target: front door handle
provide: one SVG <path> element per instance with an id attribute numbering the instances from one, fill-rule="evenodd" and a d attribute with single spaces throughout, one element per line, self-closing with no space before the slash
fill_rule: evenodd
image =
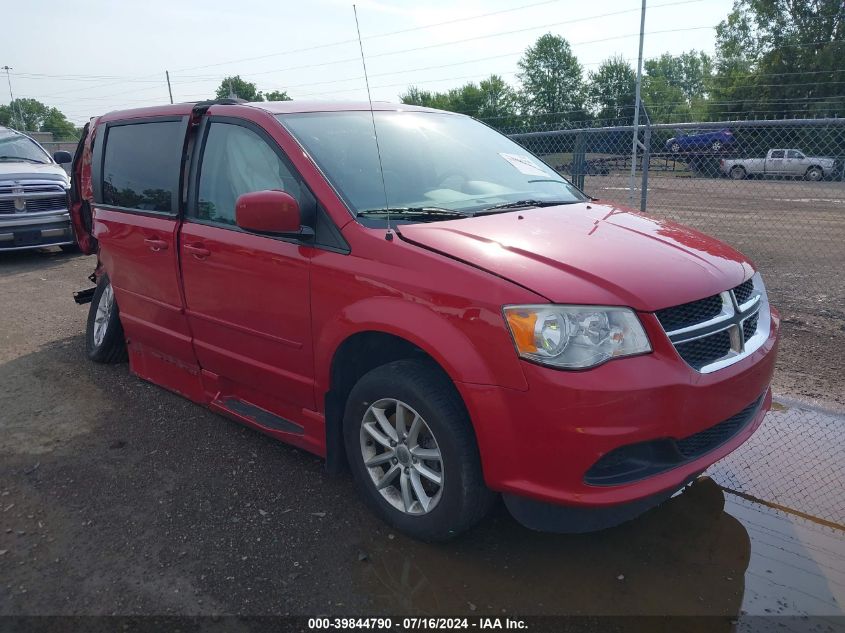
<path id="1" fill-rule="evenodd" d="M 147 238 L 143 241 L 152 251 L 157 252 L 165 250 L 168 248 L 168 244 L 166 241 L 155 238 Z"/>
<path id="2" fill-rule="evenodd" d="M 210 256 L 211 252 L 200 243 L 194 244 L 185 244 L 184 247 L 185 251 L 191 253 L 195 258 L 200 259 L 204 259 Z"/>

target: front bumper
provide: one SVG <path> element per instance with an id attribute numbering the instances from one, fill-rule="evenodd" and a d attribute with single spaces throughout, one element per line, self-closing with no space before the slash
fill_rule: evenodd
<path id="1" fill-rule="evenodd" d="M 594 369 L 577 372 L 560 371 L 525 362 L 522 367 L 529 387 L 526 392 L 493 386 L 457 383 L 473 421 L 488 487 L 507 494 L 551 504 L 599 508 L 666 497 L 747 440 L 761 423 L 771 403 L 770 384 L 775 364 L 779 319 L 773 310 L 770 336 L 761 347 L 738 363 L 707 375 L 692 370 L 680 358 L 653 315 L 640 315 L 654 347 L 652 354 L 611 361 Z M 587 482 L 587 472 L 604 456 L 621 447 L 659 440 L 681 440 L 705 431 L 733 417 L 760 399 L 760 404 L 729 439 L 706 452 L 632 481 L 598 486 Z"/>
<path id="2" fill-rule="evenodd" d="M 67 210 L 49 212 L 0 215 L 0 251 L 23 250 L 73 244 L 74 238 L 70 222 L 70 216 Z"/>

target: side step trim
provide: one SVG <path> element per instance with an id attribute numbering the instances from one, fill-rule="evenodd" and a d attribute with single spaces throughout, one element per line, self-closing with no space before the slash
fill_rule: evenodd
<path id="1" fill-rule="evenodd" d="M 241 400 L 229 397 L 218 402 L 228 409 L 237 414 L 250 419 L 260 426 L 270 429 L 282 432 L 300 435 L 304 435 L 304 427 L 272 413 L 264 409 Z"/>

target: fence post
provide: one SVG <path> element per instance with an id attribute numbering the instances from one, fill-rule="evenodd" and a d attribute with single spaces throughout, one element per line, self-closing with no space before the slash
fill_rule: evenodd
<path id="1" fill-rule="evenodd" d="M 642 158 L 642 177 L 641 184 L 640 211 L 645 212 L 647 207 L 648 185 L 650 162 L 651 130 L 650 120 L 646 122 L 644 140 L 644 146 Z"/>
<path id="2" fill-rule="evenodd" d="M 586 136 L 584 131 L 580 131 L 576 136 L 572 162 L 572 172 L 573 184 L 580 189 L 584 190 L 584 178 L 586 170 L 586 161 L 585 157 L 586 151 Z"/>

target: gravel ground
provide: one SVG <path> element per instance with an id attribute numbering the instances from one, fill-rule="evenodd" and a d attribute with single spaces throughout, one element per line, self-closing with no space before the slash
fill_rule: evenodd
<path id="1" fill-rule="evenodd" d="M 444 546 L 419 544 L 391 532 L 359 504 L 349 478 L 326 476 L 321 460 L 247 429 L 130 375 L 127 365 L 103 366 L 85 361 L 82 333 L 88 306 L 75 306 L 70 293 L 85 286 L 94 259 L 51 252 L 0 255 L 0 322 L 0 521 L 0 614 L 360 614 L 457 613 L 484 615 L 507 613 L 739 614 L 750 595 L 756 608 L 796 614 L 838 612 L 845 562 L 816 564 L 804 550 L 841 552 L 841 533 L 805 528 L 806 536 L 796 537 L 795 521 L 758 506 L 738 512 L 713 483 L 705 481 L 633 523 L 597 534 L 568 537 L 532 533 L 515 524 L 502 508 L 470 534 Z M 777 551 L 759 550 L 753 525 L 742 516 L 762 514 L 785 531 Z M 772 558 L 789 549 L 789 567 L 800 563 L 808 580 L 772 583 L 765 574 Z M 785 344 L 777 385 L 789 385 L 800 344 Z M 807 587 L 829 587 L 821 603 L 809 601 Z M 824 378 L 841 388 L 841 375 Z M 766 539 L 778 529 L 766 527 Z"/>
<path id="2" fill-rule="evenodd" d="M 845 356 L 845 234 L 845 182 L 807 182 L 795 180 L 756 180 L 734 181 L 726 179 L 677 177 L 657 172 L 649 180 L 648 213 L 693 226 L 732 245 L 750 257 L 762 272 L 772 301 L 783 317 L 783 335 L 775 387 L 778 393 L 845 410 L 845 380 L 842 360 Z M 624 204 L 628 203 L 627 178 L 619 174 L 604 177 L 594 176 L 585 178 L 585 190 L 595 197 Z"/>

